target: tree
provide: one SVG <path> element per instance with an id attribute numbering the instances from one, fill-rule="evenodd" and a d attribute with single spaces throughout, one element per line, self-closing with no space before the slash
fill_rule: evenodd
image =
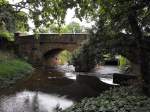
<path id="1" fill-rule="evenodd" d="M 1 0 L 0 3 L 0 24 L 4 24 L 3 25 L 5 24 L 5 30 L 6 30 L 10 32 L 21 31 L 28 31 L 29 27 L 27 23 L 28 20 L 27 15 L 26 13 L 22 11 L 16 12 L 12 5 L 10 5 L 7 1 L 3 0 Z"/>
<path id="2" fill-rule="evenodd" d="M 80 24 L 75 22 L 73 22 L 69 24 L 65 27 L 68 29 L 68 33 L 80 33 L 84 32 L 84 27 L 80 26 Z"/>
<path id="3" fill-rule="evenodd" d="M 54 23 L 54 24 L 56 23 L 60 26 L 64 21 L 64 20 L 68 7 L 72 7 L 70 3 L 70 2 L 62 0 L 43 0 L 45 1 L 37 0 L 23 0 L 21 1 L 16 4 L 11 4 L 14 8 L 16 12 L 18 12 L 22 10 L 23 9 L 24 9 L 28 10 L 29 14 L 28 17 L 29 17 L 34 20 L 35 27 L 38 28 L 39 28 L 40 24 L 41 26 L 42 24 L 47 26 L 48 25 Z"/>
<path id="4" fill-rule="evenodd" d="M 79 25 L 81 24 L 74 22 L 69 23 L 71 24 L 59 26 L 56 24 L 51 24 L 49 27 L 45 28 L 47 27 L 43 27 L 39 28 L 39 32 L 46 33 L 50 32 L 53 33 L 81 33 L 86 32 L 86 28 L 82 26 Z"/>
<path id="5" fill-rule="evenodd" d="M 53 23 L 57 23 L 59 27 L 64 21 L 65 15 L 68 8 L 75 8 L 76 16 L 80 19 L 85 18 L 91 20 L 95 20 L 97 24 L 93 30 L 92 38 L 90 40 L 81 51 L 83 55 L 79 55 L 82 56 L 92 57 L 93 62 L 87 59 L 86 61 L 92 62 L 92 64 L 96 64 L 95 58 L 97 58 L 97 53 L 95 53 L 100 51 L 98 50 L 94 50 L 96 46 L 101 47 L 100 49 L 103 53 L 108 52 L 114 52 L 118 52 L 122 54 L 126 57 L 128 55 L 132 56 L 136 63 L 140 65 L 141 69 L 142 77 L 144 81 L 145 90 L 150 94 L 150 55 L 148 51 L 149 49 L 148 43 L 150 31 L 150 1 L 148 0 L 91 0 L 43 0 L 45 1 L 39 0 L 24 0 L 12 6 L 16 12 L 20 11 L 24 8 L 29 10 L 29 14 L 28 16 L 32 18 L 37 29 L 41 25 L 48 25 Z M 88 55 L 83 54 L 91 50 L 94 51 L 87 54 Z M 134 52 L 136 49 L 137 53 Z"/>
<path id="6" fill-rule="evenodd" d="M 16 29 L 14 30 L 24 32 L 26 31 L 29 31 L 28 18 L 26 13 L 22 11 L 21 11 L 15 14 L 15 23 Z"/>
<path id="7" fill-rule="evenodd" d="M 140 65 L 141 70 L 142 78 L 144 81 L 144 87 L 146 91 L 150 96 L 150 72 L 149 68 L 150 62 L 150 56 L 149 49 L 150 49 L 147 42 L 149 41 L 150 27 L 150 22 L 149 24 L 150 16 L 150 1 L 148 0 L 137 0 L 127 1 L 117 0 L 119 1 L 113 0 L 108 1 L 104 0 L 93 0 L 95 1 L 90 0 L 86 1 L 82 0 L 79 4 L 80 8 L 76 8 L 77 13 L 76 13 L 79 17 L 81 16 L 90 17 L 90 19 L 94 19 L 97 21 L 96 34 L 95 38 L 91 39 L 90 40 L 89 45 L 95 46 L 97 45 L 93 45 L 94 43 L 98 45 L 99 44 L 103 44 L 105 45 L 104 50 L 101 45 L 101 50 L 103 49 L 105 53 L 106 52 L 112 52 L 116 48 L 115 52 L 118 52 L 125 56 L 129 56 L 128 55 L 132 56 L 133 60 L 131 58 L 131 61 Z M 99 36 L 101 41 L 97 42 L 96 41 L 98 38 Z M 83 57 L 81 55 L 83 54 L 84 57 L 84 53 L 82 53 L 77 56 Z M 90 52 L 90 46 L 86 47 Z M 94 52 L 93 50 L 93 55 L 97 55 Z M 110 44 L 105 44 L 108 43 Z"/>
<path id="8" fill-rule="evenodd" d="M 9 3 L 4 0 L 1 0 L 0 3 L 0 24 L 3 25 L 4 25 L 6 31 L 7 30 L 11 32 L 13 32 L 15 28 L 14 25 L 15 27 L 15 19 L 13 14 L 13 10 L 12 6 L 8 4 Z"/>

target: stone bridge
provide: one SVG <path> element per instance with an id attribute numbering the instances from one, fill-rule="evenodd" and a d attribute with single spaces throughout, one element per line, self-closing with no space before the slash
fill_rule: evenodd
<path id="1" fill-rule="evenodd" d="M 39 65 L 39 66 L 48 64 L 47 63 L 48 59 L 53 58 L 61 52 L 61 51 L 66 50 L 72 52 L 76 49 L 81 46 L 82 42 L 87 39 L 88 35 L 89 34 L 80 33 L 76 33 L 78 34 L 43 34 L 31 35 L 21 36 L 21 34 L 16 34 L 15 40 L 16 48 L 16 53 L 21 57 L 25 59 L 31 63 L 31 64 L 35 65 Z"/>

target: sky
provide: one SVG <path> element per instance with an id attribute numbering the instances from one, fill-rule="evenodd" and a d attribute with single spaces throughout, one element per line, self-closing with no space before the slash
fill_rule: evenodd
<path id="1" fill-rule="evenodd" d="M 95 23 L 93 22 L 88 23 L 87 21 L 83 19 L 83 21 L 81 21 L 77 18 L 74 18 L 75 14 L 75 10 L 73 9 L 69 9 L 68 8 L 67 13 L 65 20 L 65 23 L 68 24 L 74 21 L 80 24 L 81 26 L 90 27 Z"/>
<path id="2" fill-rule="evenodd" d="M 67 14 L 65 18 L 65 23 L 66 25 L 72 22 L 76 22 L 80 24 L 82 26 L 89 27 L 89 28 L 95 23 L 93 22 L 89 22 L 91 23 L 86 22 L 86 20 L 81 21 L 77 18 L 74 17 L 75 13 L 74 9 L 68 9 L 67 12 Z M 13 4 L 21 1 L 22 0 L 6 0 L 10 2 L 9 3 Z M 33 28 L 34 28 L 34 25 L 32 21 L 30 19 L 28 22 L 30 27 Z"/>

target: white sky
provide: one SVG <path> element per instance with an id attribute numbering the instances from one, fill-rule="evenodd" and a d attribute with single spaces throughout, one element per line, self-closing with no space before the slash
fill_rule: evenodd
<path id="1" fill-rule="evenodd" d="M 90 27 L 95 23 L 93 22 L 89 22 L 91 23 L 86 22 L 86 20 L 84 20 L 81 22 L 78 18 L 74 18 L 75 13 L 74 9 L 68 9 L 67 12 L 67 14 L 65 18 L 65 24 L 68 24 L 72 22 L 76 22 L 80 24 L 81 26 Z M 22 1 L 20 0 L 6 0 L 8 1 L 12 4 Z M 34 24 L 33 23 L 30 19 L 28 22 L 30 27 L 33 28 L 34 28 Z"/>
<path id="2" fill-rule="evenodd" d="M 75 14 L 75 13 L 74 9 L 68 9 L 67 12 L 67 14 L 65 18 L 65 23 L 68 24 L 74 21 L 75 22 L 79 23 L 81 26 L 90 27 L 95 23 L 93 22 L 88 23 L 86 20 L 83 19 L 81 22 L 78 18 L 74 18 Z"/>

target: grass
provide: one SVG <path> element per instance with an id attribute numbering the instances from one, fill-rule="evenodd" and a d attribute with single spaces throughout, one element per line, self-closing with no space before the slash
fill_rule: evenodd
<path id="1" fill-rule="evenodd" d="M 21 79 L 33 71 L 33 67 L 31 65 L 24 61 L 16 58 L 16 56 L 8 52 L 0 51 L 0 88 L 7 87 L 11 84 L 15 83 L 18 79 Z"/>
<path id="2" fill-rule="evenodd" d="M 17 59 L 10 59 L 12 60 L 8 60 L 0 61 L 0 88 L 8 87 L 10 84 L 14 84 L 18 79 L 21 79 L 26 76 L 30 74 L 28 73 L 31 73 L 33 69 L 31 65 L 24 61 Z"/>
<path id="3" fill-rule="evenodd" d="M 11 60 L 9 60 L 5 61 L 7 60 L 0 62 L 0 77 L 7 78 L 14 76 L 23 74 L 27 72 L 27 71 L 31 71 L 32 70 L 32 66 L 29 64 L 23 61 L 15 59 Z"/>

